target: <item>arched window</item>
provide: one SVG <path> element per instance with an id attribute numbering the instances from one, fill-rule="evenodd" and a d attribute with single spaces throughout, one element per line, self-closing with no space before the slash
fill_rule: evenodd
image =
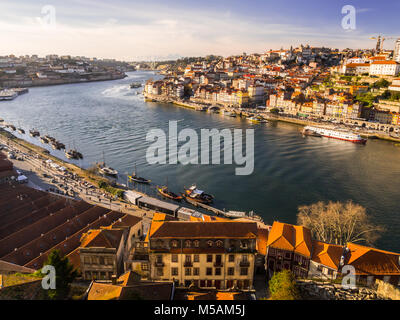
<path id="1" fill-rule="evenodd" d="M 212 247 L 213 245 L 213 241 L 212 240 L 208 240 L 207 243 L 208 247 Z"/>
<path id="2" fill-rule="evenodd" d="M 191 240 L 186 240 L 185 243 L 185 247 L 187 248 L 191 247 Z"/>
<path id="3" fill-rule="evenodd" d="M 176 248 L 178 247 L 178 241 L 176 240 L 172 240 L 171 243 L 171 247 Z"/>
<path id="4" fill-rule="evenodd" d="M 194 243 L 194 247 L 198 248 L 199 246 L 199 240 L 194 240 L 193 245 Z"/>
<path id="5" fill-rule="evenodd" d="M 216 246 L 218 247 L 222 247 L 223 246 L 223 242 L 221 240 L 217 240 L 216 242 Z"/>

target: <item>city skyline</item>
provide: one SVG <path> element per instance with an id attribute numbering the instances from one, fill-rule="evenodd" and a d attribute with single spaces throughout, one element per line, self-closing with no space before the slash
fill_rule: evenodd
<path id="1" fill-rule="evenodd" d="M 103 58 L 113 58 L 126 61 L 175 59 L 181 56 L 203 56 L 210 54 L 228 56 L 245 52 L 250 53 L 293 46 L 304 45 L 344 48 L 375 48 L 375 42 L 368 38 L 380 34 L 395 38 L 399 37 L 395 28 L 395 13 L 400 9 L 400 4 L 387 1 L 378 4 L 372 1 L 353 1 L 349 3 L 338 1 L 333 4 L 322 4 L 312 0 L 305 5 L 290 1 L 275 2 L 254 0 L 244 3 L 237 1 L 220 1 L 216 3 L 209 1 L 196 2 L 179 0 L 166 2 L 154 1 L 143 3 L 120 0 L 109 4 L 104 1 L 70 1 L 67 6 L 60 1 L 50 1 L 46 3 L 33 3 L 25 0 L 17 4 L 7 0 L 0 3 L 0 36 L 8 45 L 0 49 L 0 55 L 14 54 L 18 55 L 35 54 L 42 56 L 49 54 L 64 54 Z M 341 23 L 344 16 L 341 12 L 343 5 L 353 5 L 356 9 L 356 30 L 343 30 Z M 393 49 L 395 40 L 390 39 L 384 42 L 384 48 Z M 55 9 L 55 17 L 49 17 L 49 6 Z"/>

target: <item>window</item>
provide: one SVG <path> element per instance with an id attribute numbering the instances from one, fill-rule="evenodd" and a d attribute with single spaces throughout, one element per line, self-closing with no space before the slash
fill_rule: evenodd
<path id="1" fill-rule="evenodd" d="M 194 276 L 198 276 L 199 274 L 199 268 L 193 268 L 193 274 Z"/>
<path id="2" fill-rule="evenodd" d="M 218 247 L 222 247 L 223 246 L 223 242 L 221 240 L 217 240 L 216 242 L 216 246 Z"/>
<path id="3" fill-rule="evenodd" d="M 191 268 L 185 268 L 185 274 L 186 276 L 190 276 L 191 274 Z"/>
<path id="4" fill-rule="evenodd" d="M 213 241 L 210 240 L 208 241 L 207 242 L 208 247 L 212 247 L 213 245 Z"/>
<path id="5" fill-rule="evenodd" d="M 178 268 L 171 268 L 171 275 L 174 276 L 178 276 Z"/>
<path id="6" fill-rule="evenodd" d="M 191 260 L 191 255 L 185 255 L 185 262 L 189 262 L 190 264 Z"/>
<path id="7" fill-rule="evenodd" d="M 157 268 L 157 276 L 163 276 L 163 268 Z"/>
<path id="8" fill-rule="evenodd" d="M 100 257 L 99 259 L 99 263 L 102 265 L 106 264 L 105 263 L 104 257 Z"/>
<path id="9" fill-rule="evenodd" d="M 290 252 L 286 252 L 285 254 L 285 258 L 288 259 L 292 258 L 291 257 L 291 253 Z"/>
<path id="10" fill-rule="evenodd" d="M 235 258 L 235 256 L 233 255 L 229 255 L 229 259 L 228 257 L 229 261 L 228 259 L 229 262 L 234 262 Z"/>
<path id="11" fill-rule="evenodd" d="M 176 240 L 172 240 L 171 242 L 171 246 L 174 248 L 178 247 L 178 241 Z"/>
<path id="12" fill-rule="evenodd" d="M 219 276 L 220 274 L 221 276 L 221 268 L 215 268 L 215 275 Z"/>
<path id="13" fill-rule="evenodd" d="M 240 245 L 242 249 L 245 249 L 249 246 L 247 246 L 247 242 L 246 241 L 242 241 L 241 240 Z"/>
<path id="14" fill-rule="evenodd" d="M 212 260 L 213 256 L 211 255 L 207 255 L 207 262 L 212 262 L 213 258 Z"/>
<path id="15" fill-rule="evenodd" d="M 156 259 L 157 263 L 162 263 L 162 255 L 157 255 Z"/>
<path id="16" fill-rule="evenodd" d="M 142 271 L 149 271 L 149 267 L 148 263 L 141 263 L 141 267 Z"/>
<path id="17" fill-rule="evenodd" d="M 206 271 L 206 275 L 212 275 L 212 268 L 207 268 Z"/>
<path id="18" fill-rule="evenodd" d="M 248 262 L 248 255 L 242 255 L 242 261 L 244 262 Z"/>
<path id="19" fill-rule="evenodd" d="M 191 241 L 190 240 L 186 240 L 185 243 L 185 247 L 187 247 L 187 248 L 191 247 Z"/>
<path id="20" fill-rule="evenodd" d="M 194 256 L 194 262 L 199 262 L 199 255 L 197 254 L 195 255 Z"/>
<path id="21" fill-rule="evenodd" d="M 178 255 L 174 254 L 173 253 L 171 260 L 173 262 L 178 262 Z"/>
<path id="22" fill-rule="evenodd" d="M 196 247 L 199 247 L 199 241 L 198 240 L 194 240 L 193 244 L 195 248 Z"/>
<path id="23" fill-rule="evenodd" d="M 228 275 L 233 276 L 234 274 L 234 268 L 233 267 L 229 267 L 228 270 Z"/>
<path id="24" fill-rule="evenodd" d="M 248 268 L 240 268 L 240 275 L 244 276 L 242 275 L 248 275 Z"/>

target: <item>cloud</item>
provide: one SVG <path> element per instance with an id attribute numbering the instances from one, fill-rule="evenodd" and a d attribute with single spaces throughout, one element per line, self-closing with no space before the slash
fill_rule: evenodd
<path id="1" fill-rule="evenodd" d="M 75 5 L 55 3 L 56 13 L 56 29 L 46 29 L 35 19 L 40 13 L 41 6 L 31 4 L 21 9 L 10 2 L 6 1 L 0 5 L 0 37 L 7 46 L 0 47 L 0 55 L 13 53 L 18 55 L 35 53 L 41 55 L 52 53 L 104 57 L 130 60 L 136 57 L 187 56 L 195 56 L 213 54 L 227 55 L 245 52 L 261 52 L 267 49 L 306 43 L 313 45 L 335 46 L 339 44 L 343 47 L 362 44 L 362 30 L 357 30 L 350 34 L 339 27 L 325 26 L 309 27 L 286 23 L 268 23 L 263 20 L 235 13 L 230 10 L 189 9 L 149 3 L 135 3 L 134 6 L 87 0 L 83 1 L 73 1 Z"/>

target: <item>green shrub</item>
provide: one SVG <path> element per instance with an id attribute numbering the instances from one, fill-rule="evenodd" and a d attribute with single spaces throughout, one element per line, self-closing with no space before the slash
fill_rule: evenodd
<path id="1" fill-rule="evenodd" d="M 300 298 L 299 292 L 296 283 L 294 276 L 289 270 L 284 270 L 280 272 L 275 272 L 273 276 L 269 282 L 270 300 L 296 300 Z"/>

